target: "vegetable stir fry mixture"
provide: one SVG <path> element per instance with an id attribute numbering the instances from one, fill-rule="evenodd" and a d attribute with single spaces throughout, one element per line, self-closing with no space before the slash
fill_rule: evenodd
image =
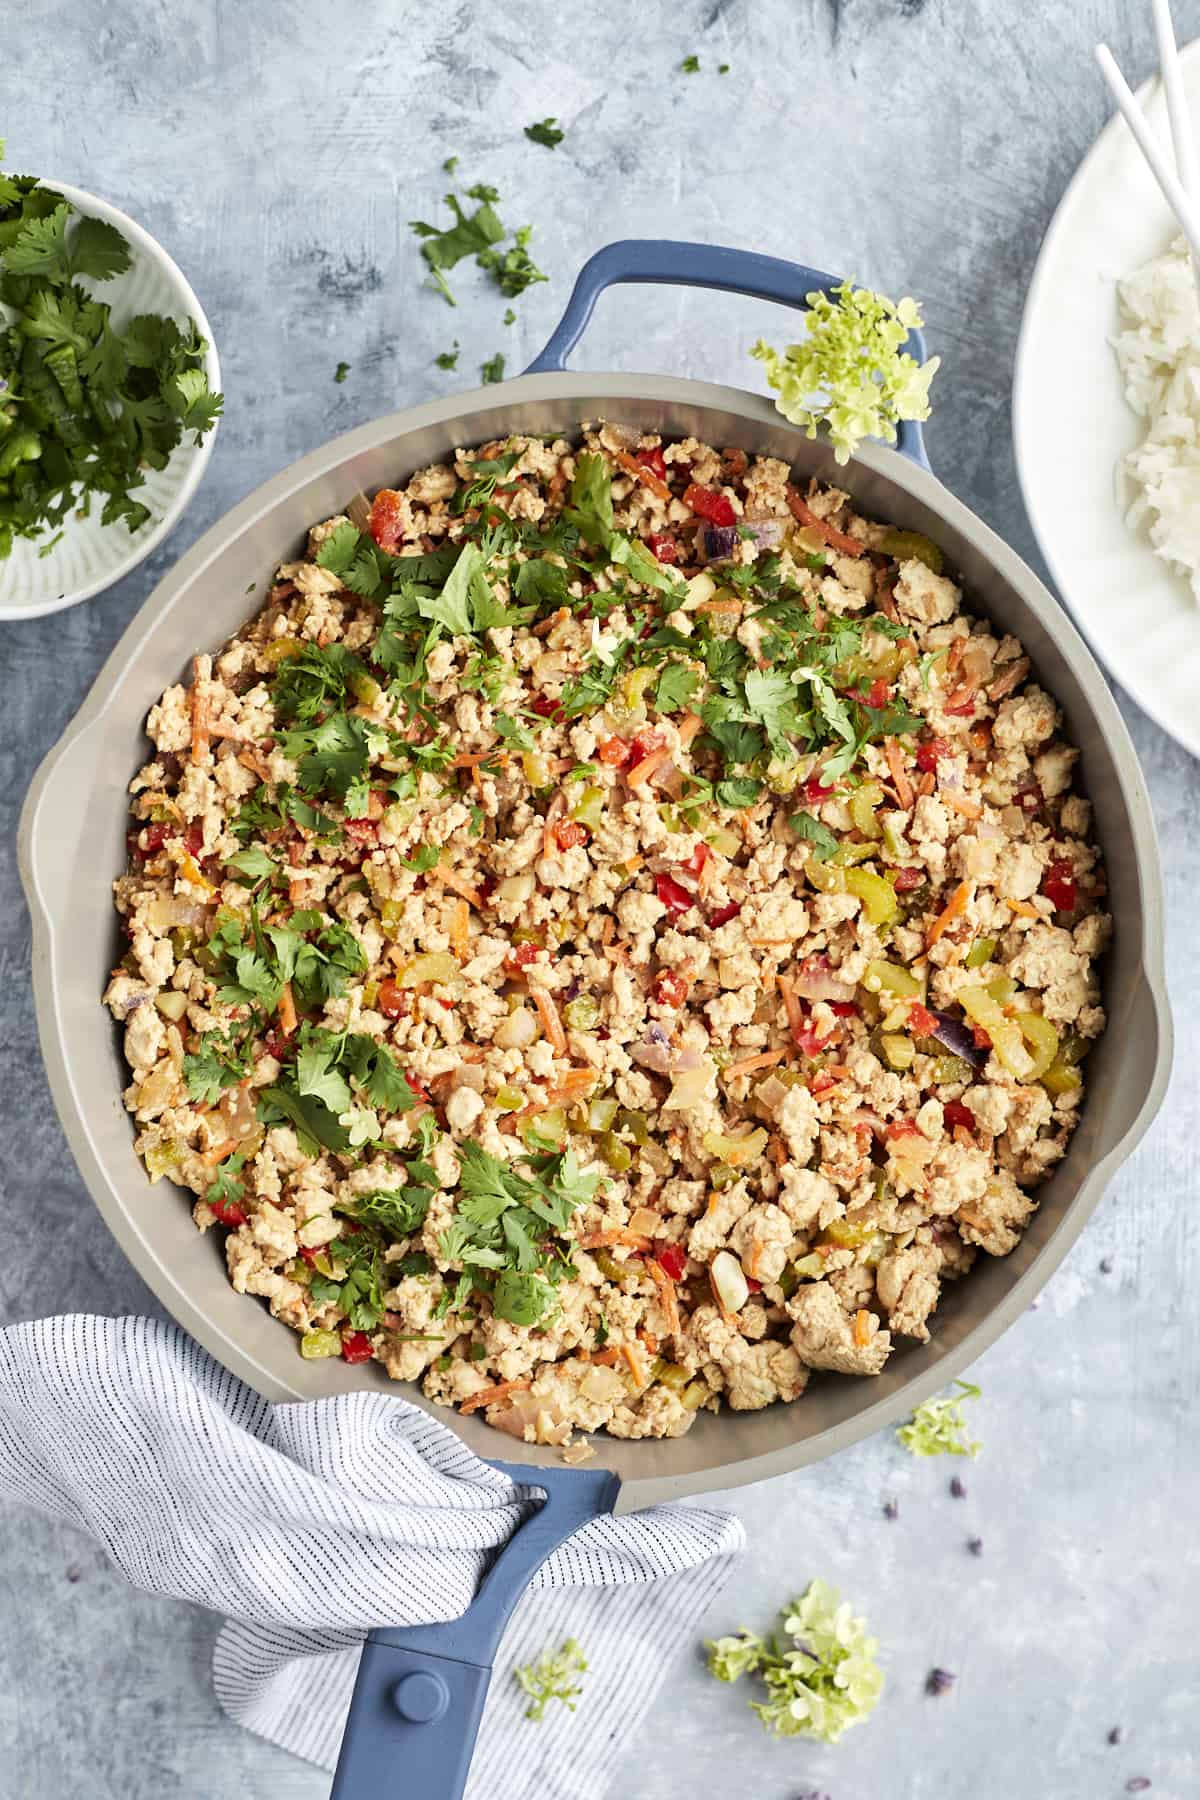
<path id="1" fill-rule="evenodd" d="M 683 1434 L 702 1408 L 752 1409 L 801 1396 L 812 1370 L 878 1374 L 899 1337 L 925 1341 L 943 1283 L 1014 1247 L 1078 1118 L 1084 1055 L 1104 1024 L 1094 964 L 1109 931 L 1103 875 L 1054 701 L 1036 686 L 1020 644 L 968 615 L 932 541 L 859 516 L 845 492 L 793 481 L 784 462 L 604 425 L 571 442 L 519 437 L 484 445 L 317 526 L 247 627 L 150 710 L 153 757 L 134 779 L 129 869 L 115 887 L 128 947 L 107 991 L 134 1077 L 125 1095 L 147 1170 L 193 1189 L 197 1225 L 221 1228 L 231 1280 L 298 1331 L 303 1356 L 368 1360 L 524 1440 L 569 1445 L 577 1428 L 634 1438 Z"/>

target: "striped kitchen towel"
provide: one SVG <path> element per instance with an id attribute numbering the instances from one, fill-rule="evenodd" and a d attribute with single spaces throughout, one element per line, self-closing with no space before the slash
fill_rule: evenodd
<path id="1" fill-rule="evenodd" d="M 0 1492 L 65 1520 L 96 1538 L 132 1584 L 224 1612 L 212 1669 L 219 1702 L 236 1722 L 326 1769 L 335 1763 L 363 1634 L 373 1625 L 401 1626 L 456 1617 L 468 1606 L 487 1559 L 521 1522 L 528 1506 L 508 1479 L 471 1454 L 452 1432 L 398 1395 L 364 1391 L 304 1404 L 271 1404 L 222 1368 L 178 1328 L 146 1319 L 71 1315 L 0 1330 Z M 744 1539 L 736 1518 L 690 1506 L 664 1506 L 644 1513 L 590 1522 L 549 1557 L 514 1613 L 499 1654 L 467 1794 L 480 1800 L 597 1800 L 652 1700 L 670 1658 L 693 1641 L 698 1619 L 726 1578 Z M 513 1669 L 571 1637 L 578 1639 L 590 1665 L 576 1714 L 553 1704 L 540 1724 L 528 1723 Z"/>

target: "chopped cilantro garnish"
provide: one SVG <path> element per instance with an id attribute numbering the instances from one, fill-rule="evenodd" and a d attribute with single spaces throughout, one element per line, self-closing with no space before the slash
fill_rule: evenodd
<path id="1" fill-rule="evenodd" d="M 700 72 L 700 64 L 698 56 L 694 54 L 690 54 L 683 59 L 680 65 L 681 72 L 690 73 Z"/>
<path id="2" fill-rule="evenodd" d="M 563 140 L 564 132 L 557 127 L 555 118 L 551 116 L 524 128 L 524 135 L 531 141 L 549 148 L 554 148 Z"/>
<path id="3" fill-rule="evenodd" d="M 839 839 L 813 815 L 805 811 L 799 811 L 789 817 L 788 823 L 800 838 L 811 843 L 813 847 L 813 854 L 818 861 L 826 861 L 840 848 Z"/>
<path id="4" fill-rule="evenodd" d="M 439 353 L 435 360 L 436 366 L 444 370 L 454 370 L 457 366 L 459 355 L 459 347 L 457 342 L 452 350 Z"/>
<path id="5" fill-rule="evenodd" d="M 148 471 L 163 469 L 188 432 L 197 443 L 213 428 L 222 410 L 222 396 L 210 391 L 203 368 L 207 346 L 191 320 L 182 329 L 171 317 L 143 313 L 117 328 L 108 303 L 78 286 L 81 277 L 101 287 L 130 268 L 129 243 L 113 225 L 78 213 L 62 196 L 31 177 L 0 176 L 0 432 L 0 561 L 10 554 L 15 539 L 49 536 L 39 553 L 51 550 L 69 513 L 88 513 L 94 496 L 100 497 L 102 525 L 122 521 L 132 533 L 150 521 L 152 511 L 140 496 Z"/>
<path id="6" fill-rule="evenodd" d="M 442 165 L 443 171 L 448 174 L 453 174 L 457 168 L 460 160 L 457 155 L 450 155 L 444 161 Z"/>
<path id="7" fill-rule="evenodd" d="M 505 357 L 502 352 L 497 352 L 481 365 L 481 374 L 484 384 L 500 383 L 504 379 Z"/>
<path id="8" fill-rule="evenodd" d="M 513 308 L 508 307 L 503 316 L 502 323 L 507 326 L 511 326 L 516 320 L 516 314 Z"/>
<path id="9" fill-rule="evenodd" d="M 338 362 L 335 372 L 334 379 L 337 384 L 344 383 L 351 368 L 350 363 L 343 361 Z"/>

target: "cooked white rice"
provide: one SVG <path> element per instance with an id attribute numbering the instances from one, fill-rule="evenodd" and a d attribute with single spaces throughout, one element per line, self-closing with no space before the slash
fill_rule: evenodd
<path id="1" fill-rule="evenodd" d="M 1121 329 L 1114 343 L 1127 401 L 1147 426 L 1144 438 L 1118 464 L 1118 488 L 1130 528 L 1147 532 L 1157 554 L 1189 579 L 1194 597 L 1200 601 L 1200 306 L 1185 241 L 1181 236 L 1163 256 L 1151 260 L 1117 285 Z"/>

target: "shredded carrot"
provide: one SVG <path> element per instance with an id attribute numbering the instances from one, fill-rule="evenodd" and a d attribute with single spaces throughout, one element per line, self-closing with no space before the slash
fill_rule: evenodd
<path id="1" fill-rule="evenodd" d="M 780 992 L 786 1011 L 789 1025 L 794 1038 L 798 1040 L 804 1028 L 804 1019 L 802 1009 L 791 979 L 780 974 L 777 978 Z"/>
<path id="2" fill-rule="evenodd" d="M 590 1361 L 594 1364 L 601 1366 L 610 1367 L 614 1365 L 618 1359 L 618 1354 L 615 1347 L 610 1347 L 590 1353 Z"/>
<path id="3" fill-rule="evenodd" d="M 589 1234 L 586 1238 L 578 1239 L 579 1247 L 586 1250 L 609 1248 L 617 1246 L 631 1248 L 643 1253 L 651 1247 L 650 1239 L 635 1233 L 624 1227 L 615 1227 Z"/>
<path id="4" fill-rule="evenodd" d="M 535 1002 L 544 1032 L 557 1056 L 566 1056 L 568 1047 L 565 1031 L 553 998 L 544 989 L 537 987 L 532 990 Z"/>
<path id="5" fill-rule="evenodd" d="M 753 1237 L 747 1263 L 746 1274 L 752 1279 L 758 1279 L 764 1245 L 759 1238 Z"/>
<path id="6" fill-rule="evenodd" d="M 291 876 L 288 883 L 289 899 L 290 904 L 294 907 L 299 905 L 304 895 L 305 881 L 303 877 L 297 876 Z M 303 853 L 303 848 L 298 842 L 294 841 L 288 847 L 289 861 L 293 867 L 297 866 Z"/>
<path id="7" fill-rule="evenodd" d="M 1006 903 L 1012 911 L 1020 916 L 1035 919 L 1039 919 L 1043 916 L 1034 905 L 1025 901 L 1006 898 Z"/>
<path id="8" fill-rule="evenodd" d="M 773 1163 L 778 1167 L 782 1167 L 785 1162 L 789 1160 L 789 1150 L 780 1137 L 772 1134 L 768 1143 L 768 1153 Z"/>
<path id="9" fill-rule="evenodd" d="M 945 666 L 947 675 L 953 673 L 961 661 L 967 645 L 967 638 L 963 634 L 955 637 L 948 650 Z"/>
<path id="10" fill-rule="evenodd" d="M 958 885 L 946 906 L 936 919 L 926 935 L 926 949 L 931 948 L 944 934 L 951 924 L 965 913 L 971 896 L 971 885 L 969 881 L 963 881 Z"/>
<path id="11" fill-rule="evenodd" d="M 624 1357 L 636 1385 L 640 1388 L 644 1387 L 648 1384 L 649 1376 L 635 1344 L 625 1342 L 620 1345 L 620 1354 Z"/>
<path id="12" fill-rule="evenodd" d="M 638 461 L 628 453 L 618 452 L 614 458 L 620 467 L 640 481 L 661 500 L 670 501 L 672 495 L 669 487 L 654 471 Z"/>
<path id="13" fill-rule="evenodd" d="M 584 1098 L 594 1085 L 598 1078 L 597 1070 L 589 1069 L 570 1070 L 561 1080 L 548 1090 L 548 1098 L 551 1105 L 576 1101 Z"/>
<path id="14" fill-rule="evenodd" d="M 670 759 L 672 753 L 669 747 L 662 747 L 652 751 L 627 772 L 625 778 L 630 787 L 641 787 L 660 765 Z"/>
<path id="15" fill-rule="evenodd" d="M 904 767 L 901 750 L 897 738 L 889 737 L 885 739 L 885 752 L 889 769 L 900 806 L 906 811 L 912 807 L 914 799 L 913 788 Z"/>
<path id="16" fill-rule="evenodd" d="M 463 1402 L 458 1410 L 464 1415 L 474 1411 L 481 1407 L 490 1407 L 514 1393 L 526 1391 L 532 1386 L 532 1379 L 523 1379 L 495 1384 L 476 1393 Z"/>
<path id="17" fill-rule="evenodd" d="M 548 636 L 555 627 L 570 617 L 569 609 L 563 607 L 558 609 L 555 613 L 532 628 L 535 636 L 541 637 Z"/>
<path id="18" fill-rule="evenodd" d="M 973 679 L 966 679 L 951 691 L 942 702 L 943 710 L 954 714 L 959 708 L 967 709 L 967 702 L 973 702 L 979 685 Z"/>
<path id="19" fill-rule="evenodd" d="M 788 484 L 785 491 L 789 509 L 797 520 L 819 534 L 829 546 L 845 554 L 858 557 L 865 553 L 867 546 L 862 542 L 849 536 L 819 517 L 803 500 L 794 486 Z"/>
<path id="20" fill-rule="evenodd" d="M 940 792 L 940 797 L 944 803 L 968 819 L 977 820 L 982 817 L 982 808 L 976 801 L 954 789 L 943 788 Z"/>
<path id="21" fill-rule="evenodd" d="M 456 901 L 450 933 L 450 946 L 453 953 L 461 963 L 469 959 L 469 931 L 470 909 L 466 898 L 461 898 Z"/>
<path id="22" fill-rule="evenodd" d="M 784 1059 L 786 1052 L 781 1049 L 756 1054 L 729 1065 L 723 1070 L 723 1077 L 727 1081 L 752 1073 L 760 1069 L 771 1067 Z"/>
<path id="23" fill-rule="evenodd" d="M 219 1162 L 239 1148 L 240 1140 L 229 1139 L 204 1153 L 200 1160 L 204 1163 L 209 1164 Z"/>
<path id="24" fill-rule="evenodd" d="M 859 1309 L 856 1313 L 854 1324 L 854 1342 L 857 1347 L 864 1347 L 870 1342 L 870 1323 L 871 1315 L 866 1309 Z"/>
<path id="25" fill-rule="evenodd" d="M 657 1356 L 659 1347 L 658 1338 L 645 1327 L 638 1327 L 636 1335 L 647 1351 L 652 1357 Z"/>
<path id="26" fill-rule="evenodd" d="M 687 748 L 699 732 L 703 722 L 699 716 L 694 714 L 687 714 L 680 721 L 677 728 L 680 748 Z"/>
<path id="27" fill-rule="evenodd" d="M 638 852 L 630 856 L 621 867 L 626 875 L 632 875 L 645 859 L 642 853 Z"/>
<path id="28" fill-rule="evenodd" d="M 199 764 L 208 752 L 209 738 L 209 706 L 207 693 L 200 690 L 200 657 L 193 657 L 192 717 L 191 730 L 191 764 Z"/>
<path id="29" fill-rule="evenodd" d="M 710 856 L 705 861 L 700 870 L 697 882 L 699 898 L 706 898 L 716 877 L 716 865 L 715 858 Z"/>
<path id="30" fill-rule="evenodd" d="M 681 1327 L 675 1283 L 656 1259 L 652 1258 L 646 1262 L 645 1268 L 659 1288 L 659 1297 L 668 1325 L 668 1335 L 677 1336 Z"/>
<path id="31" fill-rule="evenodd" d="M 485 904 L 481 895 L 471 884 L 468 878 L 449 867 L 445 867 L 439 863 L 429 872 L 478 910 Z"/>
<path id="32" fill-rule="evenodd" d="M 238 753 L 237 760 L 241 765 L 247 768 L 258 777 L 261 782 L 268 782 L 271 778 L 270 769 L 264 760 L 252 746 L 245 746 Z"/>
<path id="33" fill-rule="evenodd" d="M 487 761 L 492 753 L 493 752 L 469 753 L 463 752 L 456 755 L 450 764 L 451 768 L 474 768 Z"/>
<path id="34" fill-rule="evenodd" d="M 920 796 L 927 796 L 934 793 L 936 784 L 934 775 L 931 771 L 923 775 L 919 784 L 917 791 Z"/>
<path id="35" fill-rule="evenodd" d="M 287 981 L 281 989 L 278 1005 L 280 1028 L 285 1036 L 289 1036 L 297 1029 L 298 1019 L 291 983 Z"/>

